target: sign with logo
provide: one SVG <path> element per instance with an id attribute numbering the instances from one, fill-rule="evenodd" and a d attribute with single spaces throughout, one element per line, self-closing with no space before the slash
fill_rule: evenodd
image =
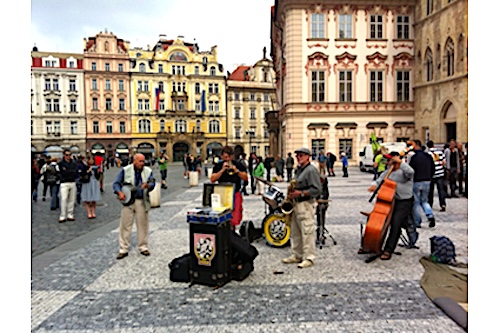
<path id="1" fill-rule="evenodd" d="M 216 251 L 216 243 L 214 234 L 205 234 L 193 233 L 194 241 L 194 250 L 193 248 L 195 254 L 198 259 L 198 264 L 205 266 L 211 266 L 211 262 L 215 255 Z"/>

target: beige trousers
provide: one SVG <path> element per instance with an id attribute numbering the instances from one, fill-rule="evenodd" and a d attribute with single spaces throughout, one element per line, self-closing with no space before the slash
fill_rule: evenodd
<path id="1" fill-rule="evenodd" d="M 306 259 L 314 261 L 315 257 L 315 250 L 316 246 L 315 239 L 315 209 L 317 204 L 315 200 L 310 200 L 308 201 L 299 202 L 294 204 L 293 211 L 291 217 L 291 246 L 292 254 L 297 258 Z"/>
<path id="2" fill-rule="evenodd" d="M 137 231 L 138 247 L 140 251 L 148 250 L 148 213 L 145 209 L 144 203 L 142 199 L 135 199 L 134 204 L 127 206 L 123 206 L 121 212 L 121 218 L 119 230 L 119 253 L 126 253 L 129 251 L 131 234 L 133 226 L 134 218 L 135 216 Z"/>

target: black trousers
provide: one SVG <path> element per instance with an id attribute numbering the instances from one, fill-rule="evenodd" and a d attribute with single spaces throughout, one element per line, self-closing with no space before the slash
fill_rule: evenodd
<path id="1" fill-rule="evenodd" d="M 433 205 L 434 195 L 434 188 L 437 187 L 439 202 L 440 207 L 445 206 L 446 206 L 446 190 L 445 177 L 442 177 L 438 178 L 434 178 L 431 180 L 429 193 L 428 198 L 428 202 L 432 208 Z"/>
<path id="2" fill-rule="evenodd" d="M 292 178 L 292 174 L 293 168 L 288 168 L 286 169 L 287 171 L 287 181 L 290 182 Z"/>
<path id="3" fill-rule="evenodd" d="M 384 247 L 384 251 L 388 252 L 393 253 L 396 247 L 401 234 L 402 227 L 406 227 L 408 223 L 409 214 L 411 214 L 413 205 L 413 198 L 409 198 L 411 199 L 398 200 L 396 198 L 390 225 L 389 234 Z"/>

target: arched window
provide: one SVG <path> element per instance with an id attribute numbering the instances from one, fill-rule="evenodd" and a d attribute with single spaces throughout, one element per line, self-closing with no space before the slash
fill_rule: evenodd
<path id="1" fill-rule="evenodd" d="M 426 52 L 425 61 L 426 70 L 427 76 L 427 81 L 432 81 L 433 79 L 433 58 L 432 51 L 428 48 Z"/>
<path id="2" fill-rule="evenodd" d="M 185 120 L 176 120 L 175 123 L 175 132 L 178 133 L 185 133 L 187 130 L 187 124 Z"/>
<path id="3" fill-rule="evenodd" d="M 169 60 L 172 61 L 186 61 L 188 60 L 186 55 L 182 52 L 178 51 L 171 53 Z"/>
<path id="4" fill-rule="evenodd" d="M 200 87 L 200 83 L 195 83 L 195 94 L 200 94 L 201 92 Z"/>
<path id="5" fill-rule="evenodd" d="M 454 75 L 454 57 L 455 53 L 454 48 L 454 44 L 451 38 L 448 38 L 445 49 L 446 55 L 446 56 L 447 76 L 451 76 Z"/>
<path id="6" fill-rule="evenodd" d="M 158 87 L 160 91 L 160 92 L 164 92 L 164 85 L 163 81 L 161 81 L 158 83 Z"/>
<path id="7" fill-rule="evenodd" d="M 165 120 L 161 119 L 163 120 L 160 120 L 160 131 L 163 132 L 165 131 Z"/>
<path id="8" fill-rule="evenodd" d="M 139 66 L 140 73 L 141 72 L 145 72 L 146 70 L 145 64 L 143 63 L 142 62 Z"/>
<path id="9" fill-rule="evenodd" d="M 211 120 L 209 123 L 209 133 L 220 133 L 220 128 L 219 121 L 217 120 Z"/>
<path id="10" fill-rule="evenodd" d="M 141 119 L 138 124 L 139 129 L 139 133 L 151 133 L 151 125 L 150 120 L 145 119 Z"/>
<path id="11" fill-rule="evenodd" d="M 216 71 L 215 66 L 211 66 L 210 69 L 210 74 L 211 76 L 215 76 L 216 75 Z"/>

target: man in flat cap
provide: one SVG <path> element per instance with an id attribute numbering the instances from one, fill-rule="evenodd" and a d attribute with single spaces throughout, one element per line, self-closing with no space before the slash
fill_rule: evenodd
<path id="1" fill-rule="evenodd" d="M 311 151 L 306 147 L 295 150 L 296 157 L 298 165 L 295 171 L 295 177 L 296 185 L 293 191 L 288 194 L 288 198 L 293 201 L 293 210 L 290 217 L 291 239 L 291 248 L 292 252 L 291 256 L 282 260 L 285 264 L 298 263 L 298 268 L 305 268 L 313 266 L 315 258 L 315 217 L 316 199 L 321 193 L 322 187 L 318 170 L 315 166 L 310 163 Z"/>

